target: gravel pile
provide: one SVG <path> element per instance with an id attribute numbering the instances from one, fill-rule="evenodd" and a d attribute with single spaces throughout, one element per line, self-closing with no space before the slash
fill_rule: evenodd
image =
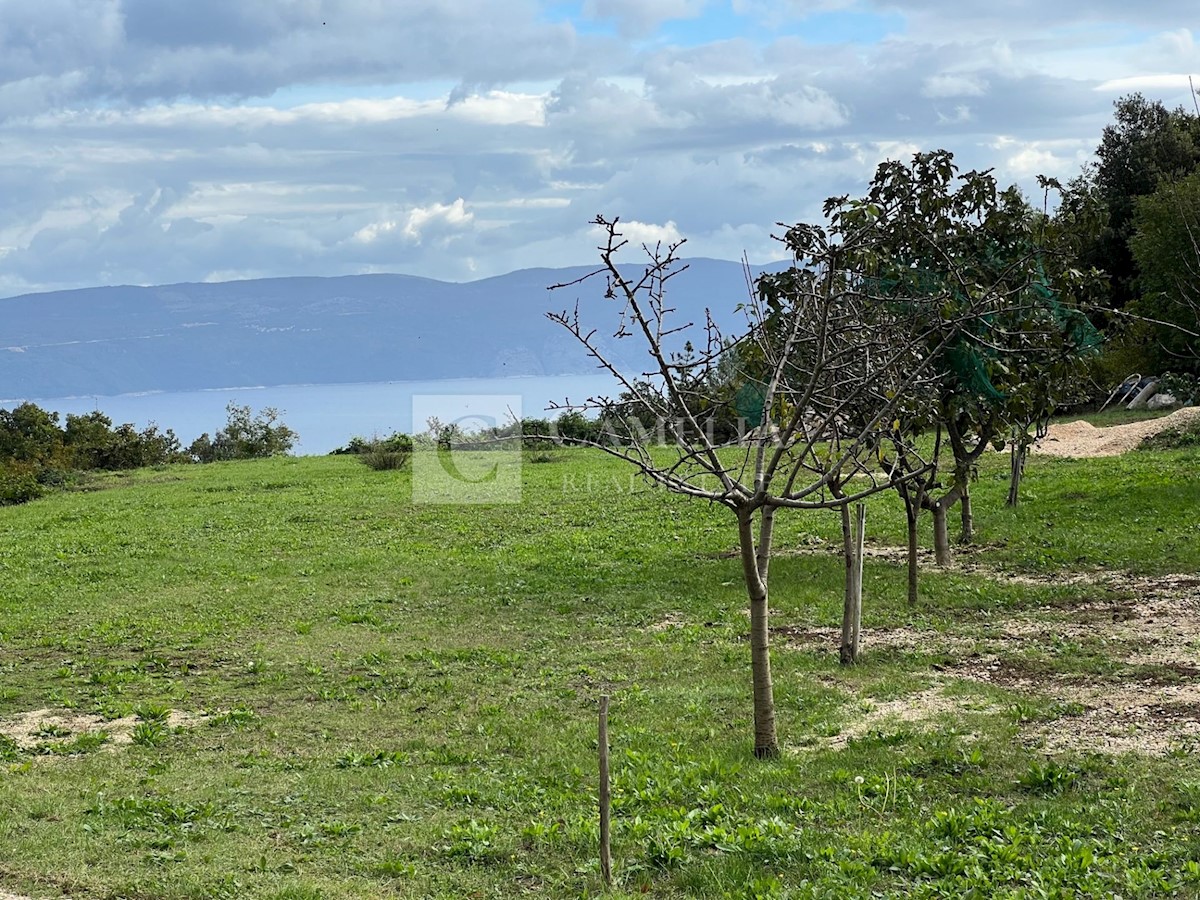
<path id="1" fill-rule="evenodd" d="M 1185 407 L 1167 416 L 1123 425 L 1099 428 L 1083 421 L 1077 421 L 1051 425 L 1047 437 L 1033 446 L 1033 452 L 1060 457 L 1084 458 L 1119 455 L 1135 448 L 1147 437 L 1169 428 L 1183 425 L 1200 415 L 1200 407 Z"/>

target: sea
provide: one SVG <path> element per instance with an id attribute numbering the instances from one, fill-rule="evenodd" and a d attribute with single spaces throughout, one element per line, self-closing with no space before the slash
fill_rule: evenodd
<path id="1" fill-rule="evenodd" d="M 256 413 L 268 407 L 278 411 L 280 420 L 300 435 L 292 453 L 299 455 L 322 455 L 347 444 L 352 437 L 383 437 L 398 431 L 408 433 L 425 431 L 430 418 L 457 423 L 467 431 L 510 422 L 514 418 L 555 418 L 559 412 L 550 409 L 552 404 L 578 404 L 594 396 L 616 395 L 620 391 L 611 377 L 603 374 L 339 384 L 233 387 L 184 392 L 150 392 L 109 396 L 78 396 L 62 398 L 23 398 L 0 400 L 0 408 L 11 408 L 27 399 L 46 410 L 58 412 L 63 422 L 67 414 L 105 413 L 115 424 L 131 423 L 140 430 L 151 424 L 174 431 L 185 447 L 203 432 L 212 435 L 225 424 L 227 405 L 248 406 Z"/>

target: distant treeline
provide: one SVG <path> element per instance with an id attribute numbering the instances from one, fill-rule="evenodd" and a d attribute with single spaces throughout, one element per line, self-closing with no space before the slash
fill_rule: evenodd
<path id="1" fill-rule="evenodd" d="M 331 451 L 331 455 L 365 455 L 381 451 L 409 453 L 415 448 L 468 449 L 509 449 L 519 446 L 529 449 L 541 448 L 553 443 L 572 444 L 600 443 L 604 436 L 605 424 L 601 420 L 589 418 L 579 411 L 568 411 L 555 419 L 525 418 L 505 425 L 481 429 L 464 430 L 458 423 L 429 419 L 426 431 L 411 435 L 396 431 L 389 436 L 368 438 L 356 435 L 344 446 Z"/>
<path id="2" fill-rule="evenodd" d="M 212 436 L 205 432 L 185 448 L 171 428 L 161 432 L 155 424 L 139 431 L 130 423 L 115 426 L 109 417 L 98 411 L 85 414 L 69 414 L 61 425 L 58 413 L 45 410 L 32 403 L 24 403 L 10 410 L 0 408 L 0 505 L 10 505 L 34 499 L 50 488 L 70 485 L 82 471 L 123 470 L 175 463 L 196 463 L 264 457 L 286 453 L 295 445 L 298 435 L 280 421 L 278 412 L 270 407 L 254 415 L 249 406 L 228 405 L 226 425 Z"/>

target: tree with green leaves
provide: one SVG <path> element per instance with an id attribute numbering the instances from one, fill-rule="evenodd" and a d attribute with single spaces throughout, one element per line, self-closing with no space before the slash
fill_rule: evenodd
<path id="1" fill-rule="evenodd" d="M 1140 295 L 1130 309 L 1143 320 L 1140 328 L 1147 341 L 1147 357 L 1155 372 L 1171 370 L 1200 374 L 1200 171 L 1187 177 L 1161 184 L 1154 193 L 1138 199 L 1134 216 L 1135 229 L 1130 244 L 1138 269 L 1138 287 Z"/>
<path id="2" fill-rule="evenodd" d="M 912 399 L 902 407 L 888 444 L 897 474 L 897 487 L 906 509 L 909 550 L 909 598 L 916 602 L 917 521 L 924 510 L 933 516 L 935 558 L 940 566 L 951 562 L 948 514 L 957 505 L 961 512 L 961 541 L 970 542 L 974 528 L 970 485 L 980 457 L 1012 437 L 1023 442 L 1031 426 L 1049 416 L 1062 394 L 1079 339 L 1096 333 L 1058 292 L 1070 290 L 1082 277 L 1063 266 L 1053 291 L 1045 264 L 1055 254 L 1045 216 L 1033 210 L 1015 186 L 1001 190 L 990 172 L 970 172 L 958 177 L 949 153 L 930 154 L 910 169 L 892 163 L 895 175 L 874 184 L 866 202 L 873 206 L 911 197 L 903 218 L 878 237 L 869 260 L 873 279 L 899 303 L 924 293 L 942 295 L 940 314 L 927 323 L 930 367 L 939 375 L 929 396 Z M 910 459 L 916 434 L 933 433 L 932 451 Z M 988 301 L 980 307 L 981 291 Z"/>
<path id="3" fill-rule="evenodd" d="M 1181 107 L 1170 111 L 1159 101 L 1147 100 L 1142 94 L 1134 94 L 1117 100 L 1113 123 L 1105 127 L 1096 154 L 1095 185 L 1108 213 L 1108 224 L 1100 239 L 1101 268 L 1110 276 L 1113 307 L 1122 308 L 1138 296 L 1138 269 L 1130 244 L 1134 231 L 1138 199 L 1152 194 L 1163 184 L 1194 173 L 1200 165 L 1200 118 Z"/>
<path id="4" fill-rule="evenodd" d="M 263 408 L 257 415 L 253 413 L 251 407 L 230 402 L 227 406 L 227 424 L 211 438 L 207 433 L 203 434 L 189 446 L 188 453 L 199 462 L 208 462 L 269 457 L 288 453 L 299 439 L 297 433 L 281 421 L 279 411 L 270 407 Z"/>

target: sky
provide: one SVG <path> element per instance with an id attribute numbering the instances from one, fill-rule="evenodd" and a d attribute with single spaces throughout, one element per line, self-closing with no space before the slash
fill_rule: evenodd
<path id="1" fill-rule="evenodd" d="M 633 241 L 687 238 L 686 255 L 764 262 L 781 257 L 778 224 L 818 220 L 826 196 L 863 192 L 878 162 L 938 148 L 951 150 L 962 168 L 994 168 L 998 179 L 1036 193 L 1035 176 L 1073 177 L 1090 158 L 1117 97 L 1137 91 L 1173 106 L 1192 104 L 1187 75 L 1200 76 L 1200 15 L 1193 0 L 990 0 L 83 0 L 0 0 L 0 296 L 82 286 L 394 272 L 465 282 L 522 268 L 594 263 L 598 237 L 588 223 L 597 213 L 621 217 Z"/>

